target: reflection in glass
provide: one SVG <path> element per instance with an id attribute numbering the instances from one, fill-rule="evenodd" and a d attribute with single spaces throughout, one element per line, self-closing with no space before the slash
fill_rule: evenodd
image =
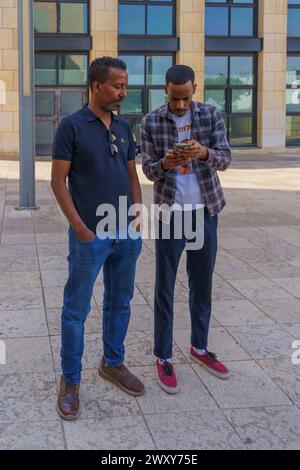
<path id="1" fill-rule="evenodd" d="M 242 90 L 238 89 L 238 90 L 233 89 L 232 92 L 232 112 L 252 112 L 252 90 Z"/>
<path id="2" fill-rule="evenodd" d="M 40 2 L 34 2 L 34 26 L 35 32 L 42 33 L 57 33 L 57 14 L 56 3 Z"/>
<path id="3" fill-rule="evenodd" d="M 233 36 L 253 36 L 253 8 L 235 8 L 234 6 L 231 10 L 231 19 L 230 34 Z"/>
<path id="4" fill-rule="evenodd" d="M 287 85 L 293 85 L 293 84 L 296 80 L 300 80 L 300 56 L 291 56 L 287 57 L 287 64 L 286 81 Z"/>
<path id="5" fill-rule="evenodd" d="M 290 36 L 295 37 L 299 37 L 300 35 L 300 26 L 299 28 L 300 22 L 300 8 L 289 8 L 288 11 L 288 31 L 287 35 Z"/>
<path id="6" fill-rule="evenodd" d="M 167 71 L 172 65 L 172 56 L 149 56 L 146 58 L 147 62 L 147 85 L 165 85 L 165 75 Z"/>
<path id="7" fill-rule="evenodd" d="M 287 89 L 286 92 L 286 112 L 295 112 L 300 113 L 300 85 L 298 88 L 292 89 Z"/>
<path id="8" fill-rule="evenodd" d="M 220 111 L 225 111 L 225 90 L 216 90 L 209 89 L 205 90 L 205 103 L 217 107 Z"/>
<path id="9" fill-rule="evenodd" d="M 59 84 L 64 85 L 82 85 L 86 84 L 87 78 L 87 56 L 79 55 L 60 55 L 59 58 Z"/>
<path id="10" fill-rule="evenodd" d="M 230 84 L 239 85 L 252 85 L 254 80 L 253 69 L 253 57 L 230 57 Z"/>
<path id="11" fill-rule="evenodd" d="M 60 33 L 87 33 L 87 8 L 88 8 L 87 4 L 73 3 L 60 3 Z"/>
<path id="12" fill-rule="evenodd" d="M 173 30 L 172 26 L 173 22 L 173 8 L 169 6 L 148 6 L 147 13 L 147 34 L 152 35 L 172 35 Z"/>
<path id="13" fill-rule="evenodd" d="M 205 34 L 213 36 L 226 36 L 229 34 L 228 29 L 228 7 L 212 7 L 208 6 L 205 10 Z"/>
<path id="14" fill-rule="evenodd" d="M 299 145 L 300 143 L 300 115 L 295 115 L 297 116 L 286 116 L 286 136 L 287 142 L 291 145 Z"/>
<path id="15" fill-rule="evenodd" d="M 119 5 L 119 34 L 145 34 L 145 5 Z"/>
<path id="16" fill-rule="evenodd" d="M 127 66 L 128 78 L 128 84 L 131 85 L 143 85 L 144 83 L 144 61 L 145 59 L 143 55 L 120 55 L 119 58 L 125 62 Z"/>
<path id="17" fill-rule="evenodd" d="M 54 114 L 55 95 L 54 91 L 36 91 L 35 94 L 35 114 L 39 116 L 50 116 Z"/>
<path id="18" fill-rule="evenodd" d="M 230 143 L 233 145 L 243 145 L 252 144 L 252 117 L 250 116 L 244 117 L 238 116 L 236 117 L 231 117 L 229 120 L 229 127 Z"/>
<path id="19" fill-rule="evenodd" d="M 141 113 L 142 111 L 142 90 L 140 89 L 127 89 L 127 95 L 124 102 L 121 107 L 121 114 L 134 113 Z"/>
<path id="20" fill-rule="evenodd" d="M 126 116 L 127 121 L 128 120 L 132 127 L 136 137 L 136 140 L 137 144 L 140 144 L 140 131 L 142 115 L 129 115 L 131 116 Z"/>
<path id="21" fill-rule="evenodd" d="M 36 140 L 36 153 L 39 155 L 45 155 L 49 154 L 49 150 L 52 146 L 54 135 L 54 121 L 50 120 L 35 120 Z"/>
<path id="22" fill-rule="evenodd" d="M 226 84 L 227 80 L 228 57 L 224 56 L 205 56 L 205 85 L 209 85 Z"/>
<path id="23" fill-rule="evenodd" d="M 78 110 L 82 107 L 82 93 L 79 91 L 62 91 L 61 94 L 61 116 L 65 116 L 74 112 Z"/>
<path id="24" fill-rule="evenodd" d="M 52 85 L 56 84 L 56 56 L 48 54 L 36 54 L 35 59 L 35 85 Z"/>
<path id="25" fill-rule="evenodd" d="M 164 90 L 162 88 L 161 90 L 157 89 L 150 89 L 152 90 L 148 90 L 148 94 L 149 108 L 148 106 L 149 112 L 150 112 L 162 106 L 167 103 L 167 98 Z"/>
<path id="26" fill-rule="evenodd" d="M 247 3 L 248 4 L 253 4 L 253 0 L 232 0 L 234 4 L 235 3 L 238 3 L 243 4 Z"/>

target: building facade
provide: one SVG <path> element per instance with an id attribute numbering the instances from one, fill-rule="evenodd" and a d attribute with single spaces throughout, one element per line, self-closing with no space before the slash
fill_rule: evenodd
<path id="1" fill-rule="evenodd" d="M 300 146 L 300 0 L 89 0 L 38 0 L 34 5 L 35 45 L 35 107 L 36 157 L 50 155 L 54 132 L 61 119 L 68 114 L 80 108 L 88 99 L 87 76 L 88 64 L 96 57 L 107 55 L 123 59 L 128 66 L 129 76 L 128 96 L 120 112 L 131 121 L 138 137 L 141 116 L 165 103 L 164 82 L 165 71 L 173 64 L 180 63 L 189 65 L 195 70 L 197 85 L 196 99 L 215 105 L 223 112 L 230 143 L 233 147 L 254 147 L 283 149 L 287 146 Z M 17 0 L 0 0 L 0 155 L 7 156 L 18 153 L 19 129 L 18 75 L 18 23 Z"/>

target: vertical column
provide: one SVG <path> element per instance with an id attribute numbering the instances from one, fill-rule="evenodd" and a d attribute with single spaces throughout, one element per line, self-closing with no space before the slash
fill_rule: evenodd
<path id="1" fill-rule="evenodd" d="M 184 64 L 192 67 L 196 75 L 197 91 L 194 97 L 195 100 L 203 101 L 204 91 L 204 64 L 205 54 L 204 41 L 205 37 L 204 28 L 205 6 L 205 0 L 177 0 L 177 35 L 180 39 L 180 49 L 176 55 L 176 64 Z"/>
<path id="2" fill-rule="evenodd" d="M 118 53 L 118 0 L 91 0 L 90 13 L 91 35 L 93 39 L 93 48 L 90 53 L 90 60 L 92 61 L 97 57 L 106 56 L 117 57 Z"/>
<path id="3" fill-rule="evenodd" d="M 19 148 L 19 107 L 18 84 L 18 23 L 17 0 L 0 0 L 0 156 L 14 156 L 18 154 Z"/>
<path id="4" fill-rule="evenodd" d="M 259 2 L 259 37 L 263 37 L 263 51 L 259 52 L 258 63 L 258 108 L 257 112 L 258 132 L 258 145 L 263 148 L 280 147 L 285 147 L 285 127 L 286 105 L 285 97 L 286 91 L 286 59 L 287 37 L 287 0 L 270 0 Z"/>

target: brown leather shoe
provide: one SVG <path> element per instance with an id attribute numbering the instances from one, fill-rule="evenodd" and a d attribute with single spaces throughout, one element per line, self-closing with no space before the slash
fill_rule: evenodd
<path id="1" fill-rule="evenodd" d="M 68 420 L 73 420 L 78 417 L 80 404 L 79 397 L 79 384 L 72 384 L 66 383 L 63 377 L 61 377 L 58 397 L 56 409 L 59 414 L 63 419 Z"/>
<path id="2" fill-rule="evenodd" d="M 125 392 L 131 395 L 135 396 L 139 396 L 144 394 L 145 390 L 144 386 L 140 380 L 135 376 L 126 368 L 124 364 L 117 366 L 109 366 L 105 365 L 103 358 L 98 369 L 99 374 L 101 377 L 114 383 L 119 387 Z"/>

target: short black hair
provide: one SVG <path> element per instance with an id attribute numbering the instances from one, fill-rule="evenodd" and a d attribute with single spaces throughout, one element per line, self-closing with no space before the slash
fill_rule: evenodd
<path id="1" fill-rule="evenodd" d="M 171 67 L 167 70 L 166 77 L 166 84 L 168 85 L 169 82 L 180 85 L 184 84 L 190 81 L 191 81 L 193 85 L 195 81 L 195 74 L 192 68 L 188 66 L 184 65 L 179 65 L 179 64 Z"/>
<path id="2" fill-rule="evenodd" d="M 92 88 L 92 84 L 94 81 L 98 81 L 104 84 L 108 78 L 109 74 L 109 68 L 115 68 L 127 71 L 127 68 L 125 62 L 117 58 L 105 56 L 104 57 L 96 58 L 90 65 L 88 71 L 88 83 L 90 88 Z"/>

